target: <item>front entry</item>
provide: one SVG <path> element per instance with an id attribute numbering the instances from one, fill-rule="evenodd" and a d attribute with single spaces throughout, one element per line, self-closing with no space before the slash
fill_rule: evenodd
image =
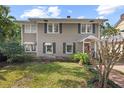
<path id="1" fill-rule="evenodd" d="M 91 43 L 89 42 L 84 42 L 84 51 L 85 53 L 89 53 L 91 50 Z"/>

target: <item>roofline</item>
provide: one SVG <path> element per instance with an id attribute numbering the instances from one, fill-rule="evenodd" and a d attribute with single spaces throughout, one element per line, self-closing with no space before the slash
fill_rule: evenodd
<path id="1" fill-rule="evenodd" d="M 109 20 L 107 19 L 84 19 L 70 18 L 28 18 L 28 20 L 17 20 L 14 22 L 20 22 L 18 23 L 23 22 L 28 22 L 33 21 L 46 20 L 69 20 L 67 21 L 75 20 L 80 21 L 78 20 L 87 21 L 99 21 L 97 20 L 102 21 L 104 22 Z"/>
<path id="2" fill-rule="evenodd" d="M 95 20 L 108 21 L 108 19 L 91 19 L 93 18 L 89 19 L 87 19 L 81 18 L 83 19 L 73 18 L 28 18 L 28 20 L 46 20 L 44 19 L 49 20 Z"/>

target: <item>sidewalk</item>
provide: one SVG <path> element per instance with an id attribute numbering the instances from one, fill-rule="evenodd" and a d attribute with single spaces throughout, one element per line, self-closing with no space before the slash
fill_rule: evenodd
<path id="1" fill-rule="evenodd" d="M 124 73 L 124 64 L 119 65 L 114 66 L 114 68 L 112 69 L 116 69 L 111 71 L 113 72 L 110 73 L 110 78 L 109 76 L 110 79 L 121 87 L 124 88 L 124 74 L 122 74 L 116 71 L 117 70 Z"/>
<path id="2" fill-rule="evenodd" d="M 114 69 L 117 70 L 123 73 L 124 73 L 124 64 L 122 65 L 118 65 L 114 66 L 113 70 Z"/>

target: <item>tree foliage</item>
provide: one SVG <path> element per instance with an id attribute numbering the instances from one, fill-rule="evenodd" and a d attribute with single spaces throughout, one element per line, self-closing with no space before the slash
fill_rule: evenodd
<path id="1" fill-rule="evenodd" d="M 10 14 L 10 8 L 7 6 L 0 5 L 0 36 L 1 40 L 0 38 L 1 42 L 9 40 L 15 40 L 19 41 L 20 35 L 20 29 L 19 25 L 15 22 L 16 19 L 12 16 Z"/>
<path id="2" fill-rule="evenodd" d="M 106 23 L 106 24 L 101 26 L 102 30 L 102 37 L 103 35 L 105 39 L 106 38 L 108 37 L 117 35 L 119 33 L 119 29 L 116 29 L 108 23 Z"/>

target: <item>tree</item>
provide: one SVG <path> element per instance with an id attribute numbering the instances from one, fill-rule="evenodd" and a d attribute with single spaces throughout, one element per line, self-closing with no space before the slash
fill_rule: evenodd
<path id="1" fill-rule="evenodd" d="M 99 87 L 107 87 L 107 83 L 109 79 L 109 75 L 115 64 L 118 63 L 123 56 L 124 50 L 124 40 L 120 42 L 114 41 L 111 42 L 111 43 L 107 40 L 103 41 L 105 42 L 101 41 L 99 44 L 97 41 L 97 55 L 98 53 L 97 59 L 94 58 L 90 56 L 91 64 L 93 64 L 93 67 L 94 65 L 97 71 L 99 76 L 98 75 L 99 79 Z"/>
<path id="2" fill-rule="evenodd" d="M 19 37 L 20 31 L 19 32 L 20 29 L 18 23 L 17 25 L 15 21 L 16 19 L 12 16 L 10 14 L 10 8 L 7 6 L 0 5 L 0 34 L 1 40 L 2 42 L 8 40 L 14 39 L 17 40 L 15 38 Z"/>
<path id="3" fill-rule="evenodd" d="M 99 87 L 107 87 L 107 85 L 109 78 L 110 73 L 112 70 L 115 64 L 119 62 L 120 60 L 124 55 L 123 56 L 124 52 L 124 42 L 123 38 L 117 39 L 113 37 L 117 36 L 121 37 L 120 35 L 116 35 L 118 34 L 117 29 L 113 29 L 115 28 L 113 27 L 106 26 L 108 27 L 103 29 L 106 35 L 106 37 L 103 37 L 105 38 L 97 42 L 97 57 L 95 58 L 92 57 L 90 53 L 90 60 L 91 64 L 95 67 L 98 73 L 98 77 L 99 81 L 98 84 L 99 82 Z"/>

